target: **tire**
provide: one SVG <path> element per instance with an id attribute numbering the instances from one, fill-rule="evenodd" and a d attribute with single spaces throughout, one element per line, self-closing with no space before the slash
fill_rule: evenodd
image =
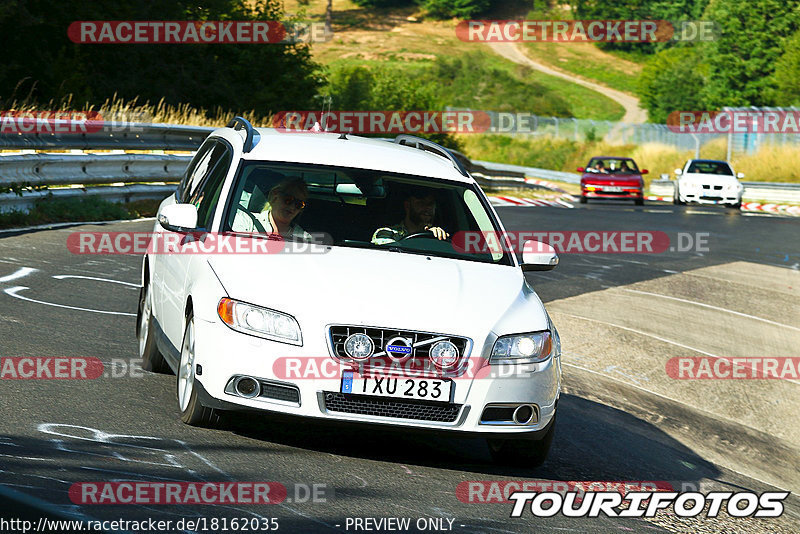
<path id="1" fill-rule="evenodd" d="M 186 326 L 181 347 L 181 356 L 176 378 L 176 393 L 178 401 L 178 407 L 181 414 L 181 420 L 185 423 L 192 426 L 209 427 L 217 426 L 220 421 L 219 415 L 216 410 L 203 406 L 199 401 L 197 388 L 194 387 L 195 379 L 195 368 L 194 364 L 195 350 L 195 340 L 193 315 L 191 311 L 186 320 Z"/>
<path id="2" fill-rule="evenodd" d="M 588 200 L 587 197 L 586 197 L 582 195 L 580 198 L 579 202 L 582 204 L 586 204 Z"/>
<path id="3" fill-rule="evenodd" d="M 156 373 L 168 373 L 172 371 L 158 349 L 154 333 L 154 320 L 152 314 L 152 295 L 150 289 L 149 282 L 145 282 L 144 286 L 140 291 L 139 308 L 137 320 L 137 336 L 139 348 L 139 356 L 142 361 L 142 369 Z"/>
<path id="4" fill-rule="evenodd" d="M 681 202 L 679 195 L 680 194 L 676 191 L 675 195 L 673 199 L 673 204 L 676 205 L 683 205 L 686 203 L 682 201 Z"/>
<path id="5" fill-rule="evenodd" d="M 644 199 L 642 198 L 636 198 L 634 201 L 635 205 L 640 206 L 644 205 Z"/>
<path id="6" fill-rule="evenodd" d="M 740 200 L 739 202 L 738 202 L 734 204 L 729 204 L 728 207 L 734 209 L 741 209 L 742 204 Z"/>
<path id="7" fill-rule="evenodd" d="M 544 437 L 538 441 L 519 439 L 486 439 L 493 461 L 498 464 L 521 467 L 534 468 L 541 466 L 546 460 L 554 435 L 556 420 L 554 416 Z"/>

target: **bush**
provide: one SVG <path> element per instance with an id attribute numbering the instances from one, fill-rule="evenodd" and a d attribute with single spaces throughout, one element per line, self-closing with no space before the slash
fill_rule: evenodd
<path id="1" fill-rule="evenodd" d="M 707 80 L 706 69 L 699 54 L 694 48 L 683 47 L 665 50 L 654 55 L 648 62 L 640 74 L 637 91 L 641 99 L 641 104 L 648 112 L 649 121 L 656 123 L 665 123 L 670 113 L 683 110 L 694 111 L 705 109 L 703 105 L 702 92 Z"/>
<path id="2" fill-rule="evenodd" d="M 421 4 L 423 8 L 430 16 L 438 18 L 450 18 L 455 17 L 463 19 L 467 19 L 487 11 L 491 4 L 491 0 L 421 0 Z"/>

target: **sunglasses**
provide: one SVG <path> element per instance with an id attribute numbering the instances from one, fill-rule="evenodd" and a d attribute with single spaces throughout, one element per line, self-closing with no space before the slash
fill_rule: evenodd
<path id="1" fill-rule="evenodd" d="M 298 210 L 306 208 L 306 201 L 302 200 L 290 195 L 283 195 L 285 204 L 288 206 L 293 206 Z"/>

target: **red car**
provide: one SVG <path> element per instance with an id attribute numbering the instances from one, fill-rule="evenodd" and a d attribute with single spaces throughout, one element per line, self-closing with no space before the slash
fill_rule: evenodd
<path id="1" fill-rule="evenodd" d="M 597 156 L 591 159 L 587 167 L 578 167 L 578 171 L 583 173 L 581 180 L 581 194 L 580 203 L 586 203 L 591 198 L 620 199 L 633 199 L 636 205 L 642 205 L 644 201 L 643 193 L 644 183 L 642 175 L 649 173 L 647 169 L 639 170 L 634 160 L 630 158 Z"/>

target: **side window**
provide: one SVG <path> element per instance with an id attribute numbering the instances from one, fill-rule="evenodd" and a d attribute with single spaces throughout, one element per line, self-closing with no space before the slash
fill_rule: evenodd
<path id="1" fill-rule="evenodd" d="M 211 224 L 214 212 L 228 171 L 232 161 L 232 153 L 222 142 L 216 144 L 208 154 L 201 159 L 193 173 L 189 178 L 186 191 L 188 195 L 185 202 L 193 204 L 198 208 L 198 227 L 208 229 Z"/>
<path id="2" fill-rule="evenodd" d="M 199 171 L 200 163 L 207 159 L 211 151 L 219 142 L 209 139 L 202 144 L 190 162 L 177 190 L 178 203 L 186 203 L 190 194 L 189 184 L 193 182 L 193 179 Z"/>

